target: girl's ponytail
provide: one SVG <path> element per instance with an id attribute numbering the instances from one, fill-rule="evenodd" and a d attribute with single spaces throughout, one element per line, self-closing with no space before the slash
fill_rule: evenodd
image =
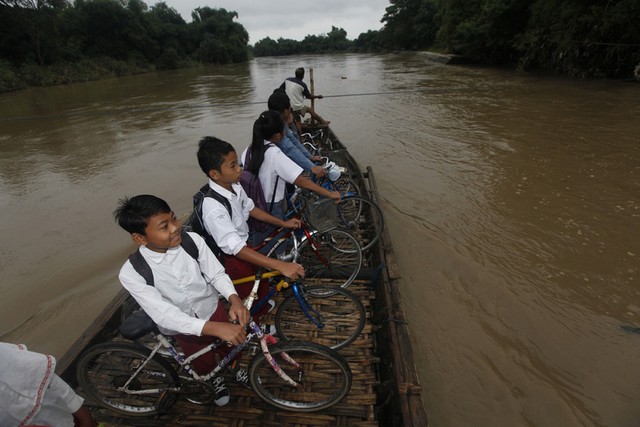
<path id="1" fill-rule="evenodd" d="M 269 110 L 262 113 L 254 123 L 252 137 L 252 141 L 249 150 L 250 159 L 247 166 L 248 170 L 255 175 L 258 175 L 261 166 L 264 160 L 264 155 L 266 147 L 263 140 L 270 140 L 275 135 L 284 131 L 284 120 L 279 112 L 273 110 Z"/>

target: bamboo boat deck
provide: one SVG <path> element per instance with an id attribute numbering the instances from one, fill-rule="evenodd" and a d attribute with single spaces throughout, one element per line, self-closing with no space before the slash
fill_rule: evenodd
<path id="1" fill-rule="evenodd" d="M 385 227 L 380 241 L 363 255 L 363 274 L 348 289 L 359 296 L 367 311 L 367 323 L 357 340 L 339 351 L 347 360 L 353 373 L 353 382 L 349 394 L 339 403 L 325 410 L 309 413 L 290 412 L 279 410 L 260 399 L 254 391 L 242 387 L 229 377 L 226 382 L 232 397 L 228 405 L 219 408 L 214 404 L 198 405 L 181 398 L 164 414 L 151 417 L 130 417 L 122 416 L 98 406 L 89 400 L 85 401 L 98 421 L 105 427 L 116 426 L 230 426 L 234 427 L 273 426 L 359 426 L 363 427 L 396 426 L 427 426 L 427 421 L 422 401 L 422 390 L 415 367 L 411 345 L 397 282 L 400 277 L 394 257 L 390 238 Z M 71 384 L 75 384 L 75 361 L 84 348 L 96 343 L 114 339 L 123 339 L 117 335 L 119 313 L 127 295 L 124 289 L 111 303 L 94 323 L 58 363 L 59 374 Z M 357 164 L 328 127 L 332 153 L 329 157 L 341 166 L 347 166 L 352 178 L 361 183 L 361 194 L 369 194 L 378 204 L 376 183 L 370 167 L 363 175 Z M 330 283 L 330 279 L 316 279 L 305 282 L 312 285 L 317 282 Z M 263 323 L 274 323 L 270 318 L 277 308 L 263 318 Z M 247 364 L 252 355 L 244 353 L 240 364 Z M 274 298 L 278 304 L 286 294 L 285 290 Z M 78 393 L 84 396 L 79 388 Z"/>
<path id="2" fill-rule="evenodd" d="M 199 426 L 260 427 L 290 425 L 301 426 L 346 426 L 379 427 L 376 411 L 376 386 L 378 382 L 377 367 L 379 360 L 374 354 L 373 327 L 369 321 L 356 341 L 339 352 L 348 360 L 353 374 L 353 384 L 347 397 L 338 404 L 325 410 L 307 414 L 278 410 L 262 400 L 251 390 L 246 389 L 227 376 L 226 381 L 232 398 L 227 406 L 219 407 L 212 403 L 207 405 L 192 404 L 185 399 L 180 399 L 164 414 L 158 416 L 142 418 L 120 416 L 88 400 L 84 403 L 89 406 L 96 419 L 108 426 L 112 425 L 138 427 L 153 426 Z M 360 297 L 370 318 L 372 303 L 375 294 L 368 281 L 359 281 L 348 288 Z M 251 354 L 244 354 L 240 364 L 247 363 L 251 358 Z M 274 310 L 264 317 L 266 323 L 270 322 Z M 286 292 L 276 295 L 276 302 L 279 303 Z M 82 389 L 78 389 L 78 394 L 83 395 Z"/>

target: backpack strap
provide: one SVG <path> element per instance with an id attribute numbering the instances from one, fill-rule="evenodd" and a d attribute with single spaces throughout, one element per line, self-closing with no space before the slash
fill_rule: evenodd
<path id="1" fill-rule="evenodd" d="M 274 185 L 274 189 L 272 194 L 272 198 L 267 211 L 269 214 L 272 212 L 278 181 L 280 177 L 277 174 L 276 180 Z M 245 157 L 245 161 L 243 166 L 243 170 L 248 170 L 248 164 L 251 158 L 251 148 L 247 149 L 247 151 Z M 265 151 L 274 146 L 275 145 L 271 143 L 266 145 Z"/>
<path id="2" fill-rule="evenodd" d="M 223 205 L 227 210 L 231 218 L 232 216 L 232 209 L 229 200 L 225 197 L 210 187 L 208 183 L 199 190 L 204 194 L 205 197 L 209 197 L 214 199 Z"/>
<path id="3" fill-rule="evenodd" d="M 133 267 L 135 271 L 143 277 L 149 286 L 154 286 L 154 279 L 152 271 L 148 263 L 144 258 L 139 249 L 132 253 L 128 258 Z"/>
<path id="4" fill-rule="evenodd" d="M 143 277 L 149 286 L 154 286 L 155 283 L 153 273 L 151 268 L 138 249 L 128 257 L 129 260 L 135 271 Z M 180 246 L 198 263 L 199 251 L 193 239 L 184 229 L 181 233 L 182 241 Z"/>
<path id="5" fill-rule="evenodd" d="M 190 235 L 186 231 L 182 231 L 181 234 L 182 240 L 181 245 L 186 252 L 194 259 L 198 262 L 199 255 L 199 251 L 194 241 Z"/>

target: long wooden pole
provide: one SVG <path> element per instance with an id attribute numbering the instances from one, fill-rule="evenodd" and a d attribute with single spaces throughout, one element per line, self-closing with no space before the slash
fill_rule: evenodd
<path id="1" fill-rule="evenodd" d="M 314 95 L 314 72 L 313 68 L 309 68 L 310 84 L 310 92 L 312 96 L 311 101 L 311 107 L 312 111 L 315 111 L 315 101 L 313 97 Z M 315 121 L 312 115 L 311 117 L 311 124 L 315 124 Z"/>

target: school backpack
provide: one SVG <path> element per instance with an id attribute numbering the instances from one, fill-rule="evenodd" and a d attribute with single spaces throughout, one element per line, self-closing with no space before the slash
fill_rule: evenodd
<path id="1" fill-rule="evenodd" d="M 200 190 L 193 195 L 193 211 L 185 223 L 185 228 L 189 229 L 194 232 L 200 235 L 219 261 L 224 265 L 224 253 L 217 244 L 214 239 L 206 230 L 204 225 L 202 207 L 205 197 L 210 197 L 216 200 L 225 206 L 231 218 L 232 215 L 232 210 L 229 200 L 214 190 L 206 183 Z"/>
<path id="2" fill-rule="evenodd" d="M 154 286 L 154 280 L 153 273 L 151 268 L 138 249 L 133 253 L 128 258 L 135 271 L 143 277 L 148 285 Z M 188 254 L 198 262 L 199 251 L 194 241 L 184 229 L 181 233 L 182 240 L 181 245 Z"/>
<path id="3" fill-rule="evenodd" d="M 276 179 L 270 207 L 267 209 L 267 204 L 265 199 L 263 189 L 259 177 L 248 170 L 248 166 L 251 156 L 251 152 L 249 147 L 246 154 L 242 174 L 240 179 L 240 183 L 247 194 L 249 198 L 251 198 L 255 206 L 269 213 L 271 213 L 276 191 L 279 175 Z M 249 217 L 248 222 L 250 230 L 256 232 L 264 232 L 269 228 L 270 224 L 258 220 L 251 217 Z M 272 144 L 268 144 L 265 149 L 266 150 L 273 146 Z"/>

